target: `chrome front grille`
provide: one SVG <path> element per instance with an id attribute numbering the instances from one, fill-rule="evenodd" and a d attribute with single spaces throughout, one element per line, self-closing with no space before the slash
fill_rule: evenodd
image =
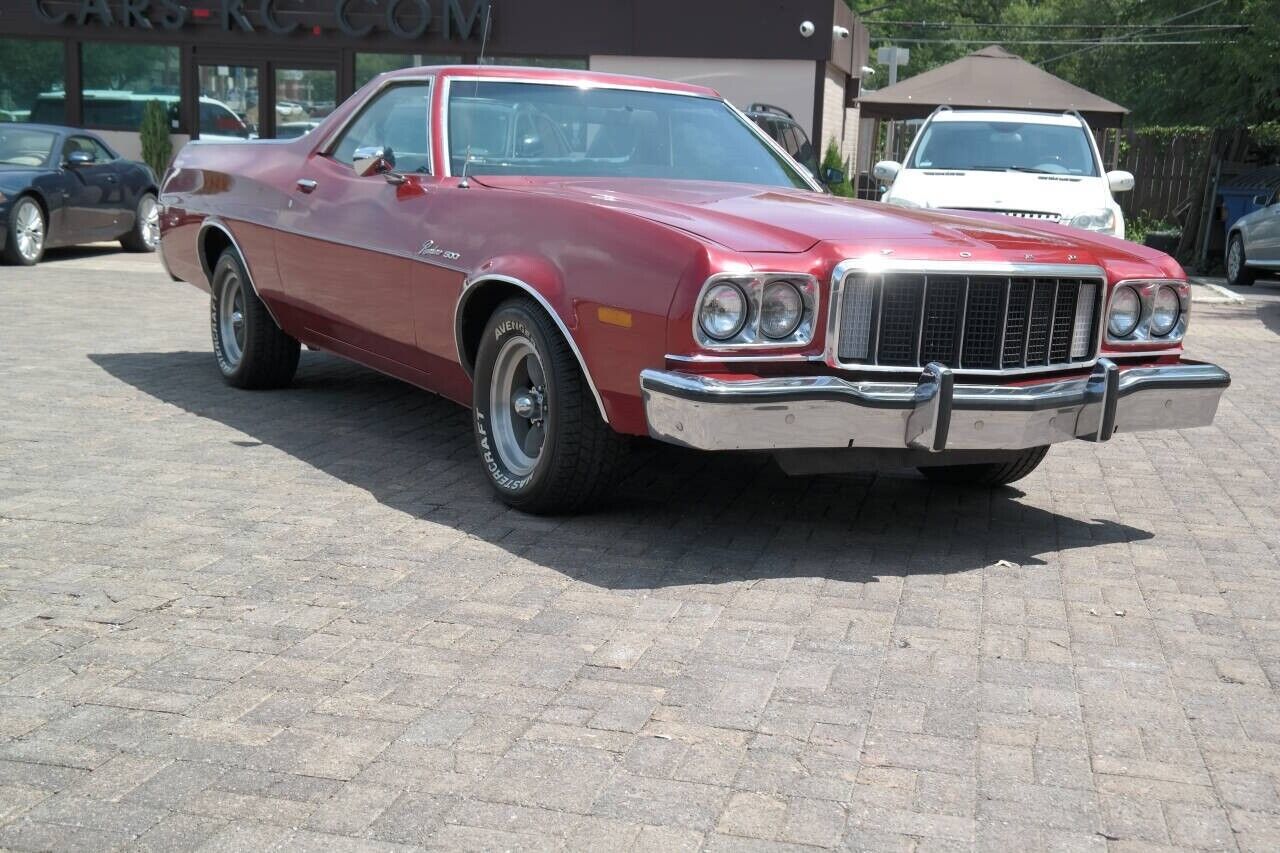
<path id="1" fill-rule="evenodd" d="M 910 368 L 937 362 L 957 370 L 1012 371 L 1044 369 L 1092 361 L 1096 356 L 1104 280 L 1087 276 L 1037 275 L 1002 275 L 979 272 L 854 272 L 848 274 L 841 285 L 834 351 L 838 365 Z"/>
<path id="2" fill-rule="evenodd" d="M 1061 221 L 1061 214 L 1043 211 L 1021 210 L 990 208 L 970 207 L 958 207 L 949 209 L 964 211 L 994 213 L 1017 218 L 1051 221 Z"/>

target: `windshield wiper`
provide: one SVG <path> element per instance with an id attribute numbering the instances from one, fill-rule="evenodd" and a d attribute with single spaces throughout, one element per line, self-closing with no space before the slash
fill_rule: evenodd
<path id="1" fill-rule="evenodd" d="M 1008 171 L 1039 174 L 1054 174 L 1046 170 L 1032 167 L 1014 166 L 1009 166 L 1004 168 Z"/>

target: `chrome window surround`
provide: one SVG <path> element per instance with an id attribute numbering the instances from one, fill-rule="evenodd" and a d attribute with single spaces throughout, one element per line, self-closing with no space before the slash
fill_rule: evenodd
<path id="1" fill-rule="evenodd" d="M 830 305 L 828 313 L 824 359 L 829 366 L 839 369 L 875 373 L 902 373 L 919 371 L 919 366 L 880 365 L 841 361 L 839 357 L 839 329 L 845 280 L 852 274 L 946 274 L 992 276 L 1082 278 L 1095 279 L 1100 288 L 1107 289 L 1106 271 L 1099 266 L 1079 264 L 1010 263 L 961 261 L 919 261 L 874 257 L 845 260 L 836 265 L 832 275 Z M 952 371 L 958 375 L 989 376 L 1020 376 L 1086 368 L 1097 364 L 1105 322 L 1103 308 L 1110 300 L 1097 299 L 1094 311 L 1097 328 L 1092 358 L 1070 363 L 996 369 L 970 368 L 957 368 Z"/>
<path id="2" fill-rule="evenodd" d="M 1107 312 L 1103 323 L 1107 344 L 1125 344 L 1146 343 L 1174 345 L 1181 342 L 1185 335 L 1188 324 L 1191 307 L 1190 287 L 1186 281 L 1171 279 L 1130 279 L 1117 282 L 1107 300 Z M 1126 337 L 1116 337 L 1111 334 L 1109 327 L 1111 303 L 1120 287 L 1128 287 L 1136 291 L 1140 299 L 1141 311 L 1136 330 Z M 1171 332 L 1162 336 L 1152 335 L 1150 325 L 1156 289 L 1161 286 L 1173 287 L 1179 296 L 1180 312 L 1178 320 Z"/>
<path id="3" fill-rule="evenodd" d="M 686 91 L 663 86 L 656 79 L 653 86 L 646 86 L 604 82 L 599 82 L 589 77 L 577 79 L 543 79 L 531 77 L 502 77 L 479 74 L 451 74 L 446 75 L 441 85 L 442 120 L 440 129 L 444 168 L 443 176 L 452 176 L 449 143 L 449 99 L 451 87 L 455 82 L 476 82 L 521 83 L 525 84 L 639 91 L 673 95 L 719 101 L 760 140 L 785 160 L 809 186 L 812 191 L 823 192 L 822 187 L 806 168 L 797 163 L 787 152 L 744 114 L 728 101 L 712 95 Z"/>
<path id="4" fill-rule="evenodd" d="M 418 75 L 388 78 L 380 82 L 377 86 L 357 108 L 353 109 L 313 152 L 330 157 L 338 142 L 349 126 L 369 108 L 387 89 L 403 84 L 419 84 L 426 83 L 428 87 L 428 109 L 425 118 L 427 129 L 427 164 L 430 174 L 434 174 L 434 148 L 431 116 L 434 90 L 436 79 L 435 75 Z"/>
<path id="5" fill-rule="evenodd" d="M 741 273 L 718 273 L 709 277 L 700 288 L 692 313 L 693 339 L 700 349 L 708 352 L 792 348 L 805 346 L 812 342 L 815 333 L 819 302 L 817 278 L 812 275 L 786 272 L 753 271 Z M 742 330 L 732 338 L 722 341 L 707 336 L 699 321 L 703 300 L 709 288 L 722 283 L 731 283 L 740 287 L 746 297 L 748 313 Z M 776 281 L 786 281 L 796 286 L 802 297 L 804 307 L 802 319 L 793 333 L 785 338 L 776 339 L 765 336 L 759 329 L 762 297 L 765 286 Z"/>

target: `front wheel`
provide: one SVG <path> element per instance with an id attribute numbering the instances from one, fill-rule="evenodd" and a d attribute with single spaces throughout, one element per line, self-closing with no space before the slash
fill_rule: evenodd
<path id="1" fill-rule="evenodd" d="M 1048 445 L 1022 450 L 1006 462 L 921 467 L 917 469 L 930 481 L 954 485 L 988 488 L 1002 486 L 1024 478 L 1037 468 L 1044 459 L 1049 449 Z"/>
<path id="2" fill-rule="evenodd" d="M 133 228 L 120 239 L 121 246 L 131 252 L 155 252 L 160 242 L 159 207 L 155 195 L 149 192 L 141 197 L 136 208 Z"/>
<path id="3" fill-rule="evenodd" d="M 1238 233 L 1232 235 L 1228 248 L 1226 262 L 1227 281 L 1230 286 L 1249 286 L 1254 284 L 1257 276 L 1256 272 L 1248 267 L 1242 236 Z"/>
<path id="4" fill-rule="evenodd" d="M 43 210 L 38 202 L 29 196 L 18 198 L 10 210 L 6 241 L 2 255 L 5 262 L 11 264 L 29 266 L 35 265 L 42 257 L 46 238 L 46 223 Z"/>
<path id="5" fill-rule="evenodd" d="M 530 513 L 549 514 L 577 511 L 599 499 L 611 486 L 625 450 L 625 441 L 602 420 L 590 388 L 571 349 L 547 314 L 530 299 L 518 298 L 503 303 L 488 320 L 477 357 L 473 396 L 474 429 L 481 460 L 490 482 L 504 503 Z"/>
<path id="6" fill-rule="evenodd" d="M 242 261 L 234 250 L 228 249 L 222 253 L 214 269 L 211 303 L 211 331 L 216 360 L 225 380 L 235 387 L 250 389 L 280 388 L 289 385 L 296 370 L 300 354 L 300 343 L 277 326 L 250 283 Z"/>

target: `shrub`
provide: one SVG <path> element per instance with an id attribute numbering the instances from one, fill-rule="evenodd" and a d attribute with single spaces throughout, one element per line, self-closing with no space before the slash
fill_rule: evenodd
<path id="1" fill-rule="evenodd" d="M 838 196 L 852 197 L 854 194 L 846 164 L 841 156 L 837 142 L 833 136 L 828 143 L 821 166 L 824 169 L 829 167 L 843 171 L 845 175 L 844 181 L 839 184 L 827 185 L 832 193 Z"/>
<path id="2" fill-rule="evenodd" d="M 158 179 L 162 177 L 170 162 L 173 152 L 169 126 L 168 111 L 161 102 L 153 100 L 145 105 L 140 131 L 143 160 L 152 168 Z"/>

